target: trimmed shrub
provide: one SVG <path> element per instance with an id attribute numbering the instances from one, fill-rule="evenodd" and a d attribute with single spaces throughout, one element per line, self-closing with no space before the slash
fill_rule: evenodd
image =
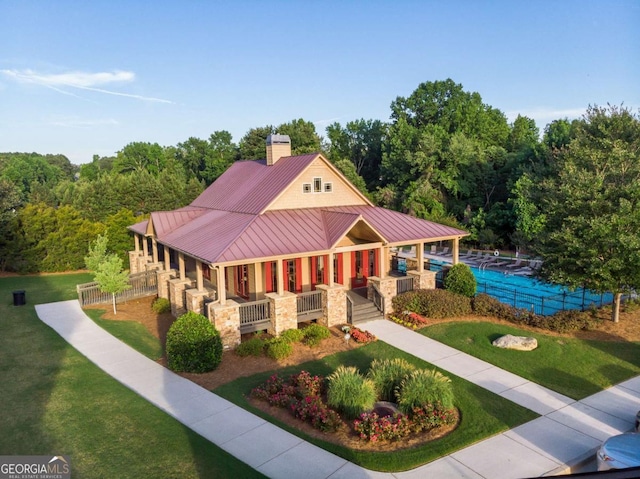
<path id="1" fill-rule="evenodd" d="M 282 339 L 290 343 L 296 343 L 302 341 L 304 338 L 304 331 L 300 329 L 289 329 L 284 331 L 279 335 Z"/>
<path id="2" fill-rule="evenodd" d="M 308 326 L 302 330 L 304 335 L 304 341 L 308 346 L 313 347 L 318 345 L 324 339 L 328 338 L 331 334 L 329 328 L 316 323 L 313 323 Z"/>
<path id="3" fill-rule="evenodd" d="M 420 369 L 414 371 L 406 378 L 402 381 L 397 393 L 397 401 L 398 407 L 404 414 L 411 415 L 415 408 L 421 408 L 431 404 L 439 404 L 445 409 L 449 409 L 453 408 L 454 395 L 450 379 L 439 372 L 435 370 L 428 370 Z"/>
<path id="4" fill-rule="evenodd" d="M 188 312 L 177 319 L 172 325 L 167 333 L 166 348 L 168 367 L 174 371 L 200 373 L 213 370 L 219 365 L 222 359 L 222 343 L 219 333 L 207 318 L 194 312 Z"/>
<path id="5" fill-rule="evenodd" d="M 384 401 L 395 402 L 395 392 L 405 378 L 416 369 L 416 368 L 405 360 L 400 358 L 386 359 L 385 360 L 374 359 L 366 376 L 373 381 L 379 398 Z"/>
<path id="6" fill-rule="evenodd" d="M 471 298 L 475 295 L 477 286 L 476 278 L 475 277 L 469 266 L 464 263 L 459 263 L 452 266 L 447 272 L 444 278 L 443 284 L 445 289 L 451 292 Z"/>
<path id="7" fill-rule="evenodd" d="M 501 319 L 512 320 L 515 314 L 515 310 L 510 306 L 487 294 L 481 293 L 474 297 L 472 302 L 473 308 L 473 312 L 478 315 L 485 316 L 493 316 Z"/>
<path id="8" fill-rule="evenodd" d="M 160 314 L 166 313 L 171 311 L 171 305 L 169 300 L 165 298 L 157 298 L 153 301 L 152 305 L 152 309 L 155 313 Z"/>
<path id="9" fill-rule="evenodd" d="M 441 289 L 433 290 L 416 290 L 396 296 L 392 301 L 394 312 L 399 314 L 405 311 L 411 311 L 429 318 L 443 318 L 467 315 L 471 313 L 472 311 L 470 298 Z"/>
<path id="10" fill-rule="evenodd" d="M 591 312 L 582 312 L 575 310 L 560 311 L 550 316 L 545 316 L 537 315 L 530 311 L 525 309 L 519 309 L 500 302 L 499 300 L 486 294 L 479 294 L 473 300 L 473 309 L 476 314 L 484 316 L 492 316 L 509 321 L 516 324 L 529 326 L 562 333 L 579 330 L 587 330 L 593 327 L 597 320 Z"/>
<path id="11" fill-rule="evenodd" d="M 267 341 L 266 346 L 266 355 L 271 358 L 276 360 L 280 360 L 285 358 L 291 355 L 293 351 L 292 344 L 281 338 L 274 338 Z"/>
<path id="12" fill-rule="evenodd" d="M 376 392 L 374 382 L 362 376 L 355 367 L 339 366 L 332 374 L 327 377 L 328 384 L 327 399 L 328 405 L 338 410 L 348 419 L 355 419 L 363 412 L 372 409 L 376 401 Z"/>
<path id="13" fill-rule="evenodd" d="M 260 356 L 263 354 L 265 346 L 265 341 L 259 336 L 255 336 L 242 343 L 236 347 L 235 352 L 238 355 L 242 357 L 251 356 Z"/>

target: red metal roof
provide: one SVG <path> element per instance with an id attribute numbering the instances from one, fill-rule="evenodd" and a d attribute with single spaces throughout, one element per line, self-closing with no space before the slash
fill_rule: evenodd
<path id="1" fill-rule="evenodd" d="M 192 206 L 254 214 L 259 214 L 299 175 L 318 157 L 318 153 L 280 158 L 274 165 L 266 166 L 266 160 L 237 161 L 215 181 L 215 188 L 210 187 L 191 203 Z"/>
<path id="2" fill-rule="evenodd" d="M 462 230 L 420 219 L 398 212 L 369 205 L 264 211 L 319 155 L 311 154 L 279 159 L 274 165 L 268 167 L 264 161 L 243 161 L 234 163 L 223 175 L 188 206 L 174 211 L 151 213 L 151 219 L 158 242 L 212 264 L 255 260 L 284 255 L 306 255 L 330 250 L 347 234 L 360 219 L 365 221 L 389 244 L 405 244 L 443 240 L 468 235 Z M 136 233 L 145 234 L 149 222 L 145 221 L 129 227 Z"/>

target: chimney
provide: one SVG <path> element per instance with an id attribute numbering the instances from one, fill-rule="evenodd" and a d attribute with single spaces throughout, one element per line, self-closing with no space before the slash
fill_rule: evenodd
<path id="1" fill-rule="evenodd" d="M 289 135 L 270 134 L 266 140 L 266 151 L 267 155 L 266 159 L 268 167 L 274 164 L 281 158 L 284 157 L 291 156 L 291 143 Z"/>

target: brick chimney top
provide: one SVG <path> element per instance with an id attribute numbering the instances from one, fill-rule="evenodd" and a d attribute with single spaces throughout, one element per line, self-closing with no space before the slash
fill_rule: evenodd
<path id="1" fill-rule="evenodd" d="M 267 137 L 266 142 L 267 165 L 274 165 L 280 158 L 284 157 L 291 156 L 291 143 L 289 135 L 272 134 Z"/>

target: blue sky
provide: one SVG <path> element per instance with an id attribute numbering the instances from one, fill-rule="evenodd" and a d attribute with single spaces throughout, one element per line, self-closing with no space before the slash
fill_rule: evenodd
<path id="1" fill-rule="evenodd" d="M 511 121 L 520 113 L 535 119 L 541 131 L 552 119 L 581 117 L 589 104 L 623 104 L 636 110 L 640 107 L 640 0 L 490 1 L 225 1 L 0 1 L 0 150 L 64 154 L 75 164 L 91 161 L 92 155 L 110 156 L 132 141 L 156 142 L 164 146 L 175 145 L 192 136 L 205 139 L 215 130 L 228 130 L 236 143 L 250 128 L 283 123 L 299 118 L 314 122 L 320 136 L 332 121 L 343 123 L 359 118 L 389 120 L 390 103 L 398 96 L 409 96 L 421 82 L 451 78 L 469 91 L 477 91 L 486 103 L 503 111 Z"/>

